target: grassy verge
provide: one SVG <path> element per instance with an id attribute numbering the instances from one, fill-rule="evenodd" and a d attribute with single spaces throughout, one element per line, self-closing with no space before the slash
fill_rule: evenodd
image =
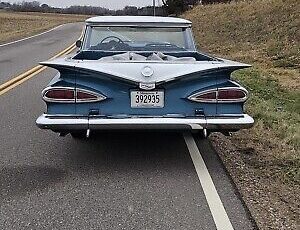
<path id="1" fill-rule="evenodd" d="M 246 111 L 255 118 L 256 124 L 252 129 L 239 132 L 230 138 L 217 137 L 218 141 L 231 142 L 220 145 L 232 147 L 233 154 L 220 147 L 226 153 L 222 157 L 238 185 L 244 193 L 246 201 L 254 213 L 262 229 L 277 229 L 300 224 L 299 201 L 300 173 L 300 62 L 300 5 L 298 0 L 255 0 L 251 1 L 244 1 L 227 4 L 220 4 L 196 7 L 182 16 L 193 21 L 193 29 L 199 49 L 211 54 L 252 64 L 253 68 L 234 72 L 233 77 L 244 85 L 250 92 L 251 96 L 246 105 Z M 268 196 L 263 200 L 254 194 L 275 194 Z M 267 220 L 276 227 L 266 226 Z M 264 207 L 262 208 L 263 202 L 267 202 Z M 269 214 L 263 216 L 263 211 Z M 255 186 L 250 185 L 254 180 Z M 259 187 L 263 191 L 258 193 Z"/>
<path id="2" fill-rule="evenodd" d="M 210 53 L 252 64 L 253 68 L 234 73 L 234 77 L 250 90 L 251 97 L 247 104 L 247 110 L 257 121 L 254 128 L 245 132 L 255 138 L 261 138 L 261 142 L 273 142 L 274 138 L 286 147 L 286 151 L 281 155 L 273 154 L 279 162 L 281 157 L 283 162 L 290 161 L 286 170 L 283 163 L 283 171 L 287 173 L 292 181 L 300 183 L 299 166 L 300 132 L 300 30 L 300 6 L 297 0 L 256 0 L 256 1 L 206 6 L 200 6 L 183 15 L 194 22 L 194 31 L 199 47 Z"/>
<path id="3" fill-rule="evenodd" d="M 86 16 L 70 15 L 57 14 L 31 13 L 21 13 L 0 11 L 0 44 L 27 37 L 50 29 L 61 24 L 67 23 L 74 22 L 84 21 L 87 17 Z"/>
<path id="4" fill-rule="evenodd" d="M 243 134 L 255 138 L 252 140 L 259 140 L 264 146 L 265 150 L 272 155 L 268 157 L 268 162 L 264 162 L 265 166 L 273 167 L 278 166 L 282 169 L 281 174 L 283 180 L 288 183 L 300 183 L 300 156 L 299 152 L 300 146 L 300 90 L 292 90 L 281 86 L 277 78 L 272 75 L 269 70 L 262 70 L 256 67 L 251 70 L 237 72 L 234 76 L 237 79 L 243 84 L 247 86 L 251 93 L 251 98 L 247 104 L 247 112 L 254 116 L 256 123 L 255 127 L 251 130 L 243 131 Z"/>

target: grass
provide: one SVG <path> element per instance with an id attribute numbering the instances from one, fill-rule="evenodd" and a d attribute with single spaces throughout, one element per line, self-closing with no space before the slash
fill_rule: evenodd
<path id="1" fill-rule="evenodd" d="M 300 7 L 299 0 L 248 0 L 222 4 L 198 6 L 182 16 L 193 21 L 193 29 L 198 48 L 203 51 L 214 55 L 252 64 L 252 68 L 234 72 L 232 77 L 238 81 L 250 91 L 250 98 L 246 104 L 246 111 L 255 118 L 256 123 L 252 129 L 240 131 L 229 138 L 221 135 L 212 135 L 211 140 L 240 191 L 260 229 L 297 229 L 300 223 L 299 199 L 300 179 L 300 29 Z"/>
<path id="2" fill-rule="evenodd" d="M 257 120 L 261 121 L 266 128 L 273 130 L 274 134 L 283 141 L 296 149 L 300 149 L 300 131 L 299 127 L 300 119 L 300 91 L 292 91 L 284 88 L 279 85 L 279 81 L 266 73 L 264 75 L 263 70 L 255 69 L 250 70 L 237 72 L 234 76 L 236 78 L 250 89 L 251 93 L 251 98 L 247 105 L 249 114 L 250 112 Z"/>
<path id="3" fill-rule="evenodd" d="M 279 168 L 281 173 L 275 174 L 287 183 L 300 184 L 300 158 L 299 154 L 300 146 L 300 15 L 300 5 L 298 0 L 254 0 L 231 3 L 203 6 L 198 6 L 182 16 L 193 21 L 193 29 L 199 49 L 212 54 L 252 64 L 253 68 L 235 72 L 233 77 L 249 89 L 251 96 L 246 106 L 247 112 L 254 116 L 256 123 L 254 128 L 239 133 L 234 139 L 238 145 L 251 145 L 261 153 L 261 161 L 265 156 L 265 162 L 271 168 Z M 246 143 L 243 139 L 243 135 L 250 137 Z"/>
<path id="4" fill-rule="evenodd" d="M 295 183 L 299 184 L 300 180 L 300 157 L 299 153 L 300 145 L 300 90 L 291 90 L 280 86 L 279 81 L 266 71 L 254 68 L 251 70 L 241 71 L 236 73 L 234 77 L 247 86 L 251 93 L 251 98 L 247 104 L 247 112 L 251 114 L 256 120 L 256 124 L 253 129 L 241 132 L 246 136 L 252 137 L 254 142 L 251 147 L 255 149 L 260 146 L 260 150 L 257 150 L 258 153 L 264 151 L 266 155 L 263 152 L 260 157 L 266 167 L 280 169 L 282 173 L 270 174 L 271 175 L 280 176 L 286 183 Z M 259 145 L 255 144 L 259 140 Z M 237 138 L 238 141 L 242 139 Z"/>
<path id="5" fill-rule="evenodd" d="M 48 30 L 57 26 L 61 24 L 73 22 L 78 22 L 83 21 L 87 18 L 86 16 L 76 15 L 53 14 L 45 13 L 23 13 L 0 11 L 0 44 L 3 43 L 23 38 Z"/>
<path id="6" fill-rule="evenodd" d="M 300 19 L 299 14 L 300 6 L 298 0 L 254 0 L 228 4 L 222 4 L 199 7 L 184 15 L 194 21 L 194 32 L 199 38 L 198 43 L 199 47 L 211 52 L 234 57 L 254 63 L 271 65 L 275 67 L 284 67 L 300 68 L 300 51 L 299 47 L 300 37 L 300 29 L 299 31 Z"/>

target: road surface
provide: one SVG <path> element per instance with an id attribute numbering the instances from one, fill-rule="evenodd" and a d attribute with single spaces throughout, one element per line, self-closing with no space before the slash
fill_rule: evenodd
<path id="1" fill-rule="evenodd" d="M 0 96 L 0 223 L 1 229 L 185 229 L 241 229 L 246 230 L 255 228 L 246 208 L 225 171 L 220 160 L 208 140 L 202 140 L 188 133 L 160 132 L 106 132 L 92 137 L 86 141 L 73 140 L 69 135 L 63 138 L 52 132 L 38 129 L 35 124 L 35 120 L 46 108 L 39 94 L 55 74 L 55 70 L 47 69 L 44 71 Z M 7 46 L 0 47 L 0 85 L 51 57 L 68 46 L 80 36 L 82 24 L 68 24 L 43 35 Z"/>

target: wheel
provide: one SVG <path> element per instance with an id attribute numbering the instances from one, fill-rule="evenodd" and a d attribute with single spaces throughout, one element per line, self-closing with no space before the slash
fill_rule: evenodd
<path id="1" fill-rule="evenodd" d="M 70 133 L 72 137 L 72 138 L 77 139 L 86 139 L 86 132 L 80 131 L 78 132 L 72 132 Z"/>

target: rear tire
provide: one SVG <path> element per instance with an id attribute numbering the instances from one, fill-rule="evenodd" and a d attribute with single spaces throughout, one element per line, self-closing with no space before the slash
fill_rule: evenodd
<path id="1" fill-rule="evenodd" d="M 81 131 L 79 132 L 72 132 L 70 133 L 72 137 L 72 138 L 77 139 L 86 139 L 86 132 Z"/>

